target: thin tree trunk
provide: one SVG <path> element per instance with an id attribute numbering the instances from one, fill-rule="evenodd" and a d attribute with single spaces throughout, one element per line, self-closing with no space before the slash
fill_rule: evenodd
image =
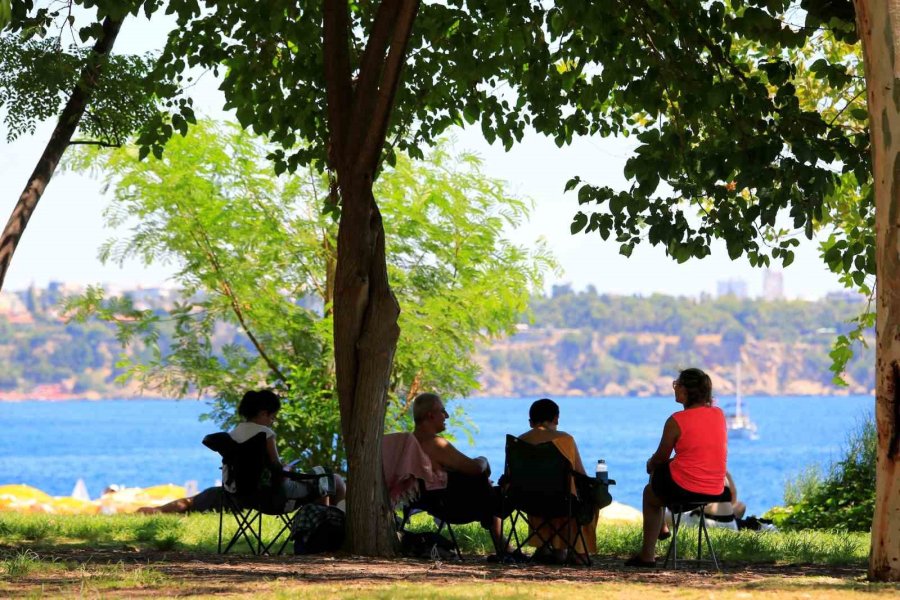
<path id="1" fill-rule="evenodd" d="M 77 83 L 61 113 L 57 125 L 11 215 L 0 237 L 0 290 L 2 288 L 11 260 L 26 227 L 77 127 L 80 122 L 101 75 L 104 66 L 122 25 L 122 20 L 108 17 L 103 22 L 101 35 L 95 44 Z"/>
<path id="2" fill-rule="evenodd" d="M 868 574 L 871 579 L 883 581 L 900 581 L 900 0 L 855 0 L 858 31 L 862 41 L 868 98 L 876 207 L 876 284 L 877 298 L 876 401 L 875 414 L 877 429 L 876 503 L 872 529 L 872 541 Z"/>

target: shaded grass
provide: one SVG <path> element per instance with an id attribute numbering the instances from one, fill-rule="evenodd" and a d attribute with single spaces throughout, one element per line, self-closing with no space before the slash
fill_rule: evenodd
<path id="1" fill-rule="evenodd" d="M 0 545 L 22 551 L 58 547 L 117 548 L 135 548 L 159 550 L 183 550 L 208 553 L 216 553 L 219 517 L 215 514 L 175 515 L 97 515 L 85 516 L 29 515 L 1 512 L 0 517 Z M 869 534 L 825 531 L 737 532 L 713 528 L 711 535 L 717 556 L 726 561 L 791 564 L 796 563 L 812 563 L 839 566 L 863 566 L 867 562 L 870 540 Z M 640 546 L 641 532 L 638 525 L 619 526 L 601 525 L 598 529 L 598 551 L 603 556 L 628 557 Z M 476 524 L 453 526 L 464 555 L 485 555 L 493 552 L 493 546 L 488 533 Z M 685 527 L 679 535 L 678 555 L 689 558 L 696 554 L 697 528 Z M 414 531 L 435 530 L 433 522 L 426 514 L 414 515 L 409 528 Z M 277 526 L 275 519 L 265 519 L 264 536 L 271 536 Z M 233 520 L 226 515 L 225 534 L 228 538 L 235 529 Z M 668 542 L 661 542 L 657 552 L 661 557 L 666 551 Z M 241 541 L 235 549 L 236 553 L 247 552 L 246 546 Z M 518 531 L 521 540 L 527 535 L 523 524 Z"/>

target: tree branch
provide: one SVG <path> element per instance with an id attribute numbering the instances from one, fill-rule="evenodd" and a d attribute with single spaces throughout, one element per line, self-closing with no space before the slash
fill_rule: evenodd
<path id="1" fill-rule="evenodd" d="M 244 332 L 248 337 L 260 356 L 272 372 L 282 381 L 287 383 L 287 378 L 264 349 L 248 325 L 236 296 L 213 250 L 212 244 L 205 232 L 192 230 L 190 233 L 199 247 L 203 250 L 220 282 L 222 287 L 223 293 L 229 300 L 230 305 Z M 201 237 L 202 241 L 197 239 L 197 234 Z"/>
<path id="2" fill-rule="evenodd" d="M 352 124 L 350 134 L 354 138 L 349 145 L 358 151 L 374 117 L 373 112 L 384 68 L 385 54 L 391 41 L 391 35 L 396 24 L 402 0 L 384 0 L 380 3 L 373 22 L 372 29 L 361 60 L 358 78 L 355 88 L 351 122 Z"/>
<path id="3" fill-rule="evenodd" d="M 92 145 L 107 148 L 119 148 L 123 145 L 118 142 L 108 142 L 96 140 L 71 140 L 67 145 Z"/>
<path id="4" fill-rule="evenodd" d="M 356 169 L 373 176 L 383 147 L 390 117 L 392 111 L 409 40 L 421 0 L 404 0 L 397 16 L 397 22 L 394 28 L 391 44 L 385 63 L 377 98 L 370 123 L 356 163 Z"/>
<path id="5" fill-rule="evenodd" d="M 350 21 L 348 3 L 341 0 L 324 0 L 323 15 L 324 43 L 324 68 L 325 74 L 328 120 L 330 131 L 328 162 L 330 166 L 337 167 L 337 161 L 344 162 L 345 158 L 346 133 L 352 98 L 351 72 L 349 54 Z"/>

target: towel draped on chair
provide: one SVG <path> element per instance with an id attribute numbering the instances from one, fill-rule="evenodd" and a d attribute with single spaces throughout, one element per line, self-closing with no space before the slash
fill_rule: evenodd
<path id="1" fill-rule="evenodd" d="M 382 451 L 384 479 L 389 491 L 391 506 L 395 507 L 409 504 L 418 498 L 420 491 L 420 479 L 425 490 L 438 490 L 447 488 L 447 472 L 434 464 L 421 447 L 416 437 L 411 433 L 389 433 L 383 437 Z"/>

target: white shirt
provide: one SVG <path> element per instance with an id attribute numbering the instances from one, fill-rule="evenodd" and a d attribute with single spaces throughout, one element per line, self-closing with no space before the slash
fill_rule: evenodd
<path id="1" fill-rule="evenodd" d="M 267 440 L 276 436 L 274 432 L 271 428 L 255 423 L 246 421 L 240 423 L 230 432 L 230 436 L 238 443 L 243 443 L 250 439 L 261 432 L 265 432 Z"/>

